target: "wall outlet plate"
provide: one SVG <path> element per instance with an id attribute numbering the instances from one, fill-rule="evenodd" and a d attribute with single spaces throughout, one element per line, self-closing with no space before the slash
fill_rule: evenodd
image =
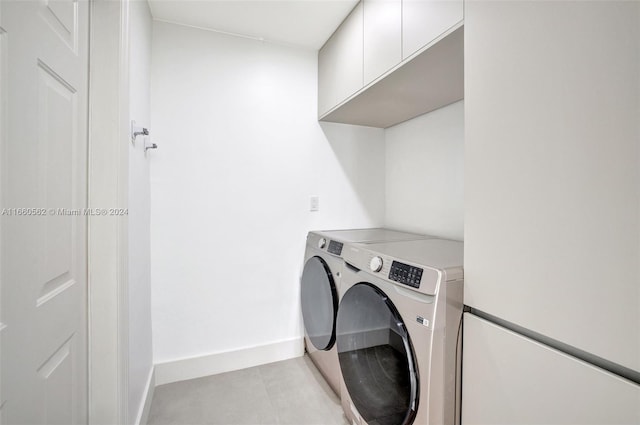
<path id="1" fill-rule="evenodd" d="M 319 211 L 319 196 L 311 196 L 310 199 L 310 211 L 313 212 Z"/>

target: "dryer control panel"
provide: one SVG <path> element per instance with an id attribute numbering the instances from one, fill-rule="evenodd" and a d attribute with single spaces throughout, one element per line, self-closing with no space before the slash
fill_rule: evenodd
<path id="1" fill-rule="evenodd" d="M 329 245 L 327 251 L 332 254 L 339 256 L 341 255 L 343 247 L 343 243 L 335 241 L 336 240 L 330 240 Z"/>
<path id="2" fill-rule="evenodd" d="M 390 270 L 388 278 L 393 281 L 410 286 L 416 288 L 420 288 L 420 282 L 422 277 L 423 269 L 418 267 L 413 266 L 396 261 L 393 261 Z"/>

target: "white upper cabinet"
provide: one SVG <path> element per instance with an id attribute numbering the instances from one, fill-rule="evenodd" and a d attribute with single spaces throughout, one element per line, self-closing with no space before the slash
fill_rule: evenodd
<path id="1" fill-rule="evenodd" d="M 319 120 L 386 128 L 462 99 L 464 92 L 464 57 L 463 0 L 362 0 L 321 49 L 318 56 L 318 112 Z"/>
<path id="2" fill-rule="evenodd" d="M 402 0 L 363 0 L 364 24 L 364 85 L 368 84 L 401 62 L 402 58 Z"/>
<path id="3" fill-rule="evenodd" d="M 463 0 L 402 0 L 402 59 L 405 59 L 463 20 Z"/>
<path id="4" fill-rule="evenodd" d="M 318 109 L 320 117 L 363 87 L 363 6 L 360 2 L 320 50 L 318 58 Z"/>

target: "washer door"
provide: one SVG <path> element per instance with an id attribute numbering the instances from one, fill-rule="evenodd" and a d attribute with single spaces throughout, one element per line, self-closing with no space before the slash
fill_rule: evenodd
<path id="1" fill-rule="evenodd" d="M 418 401 L 418 377 L 412 344 L 403 320 L 392 302 L 379 288 L 367 283 L 358 283 L 349 289 L 341 300 L 337 320 L 337 346 L 342 373 L 346 387 L 353 403 L 362 418 L 368 423 L 391 425 L 411 424 L 415 417 Z"/>
<path id="2" fill-rule="evenodd" d="M 337 291 L 331 271 L 326 262 L 318 256 L 314 256 L 306 262 L 301 281 L 301 301 L 304 324 L 306 332 L 314 347 L 320 350 L 330 350 L 335 342 L 335 322 L 338 305 Z"/>

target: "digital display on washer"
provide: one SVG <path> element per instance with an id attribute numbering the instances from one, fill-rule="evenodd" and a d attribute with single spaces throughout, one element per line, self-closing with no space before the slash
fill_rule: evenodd
<path id="1" fill-rule="evenodd" d="M 343 245 L 344 244 L 333 240 L 330 240 L 329 244 L 328 249 L 327 249 L 329 253 L 340 256 L 342 251 Z"/>
<path id="2" fill-rule="evenodd" d="M 393 260 L 390 270 L 389 275 L 389 279 L 396 282 L 410 286 L 415 288 L 419 288 L 422 275 L 423 269 L 405 264 Z"/>

